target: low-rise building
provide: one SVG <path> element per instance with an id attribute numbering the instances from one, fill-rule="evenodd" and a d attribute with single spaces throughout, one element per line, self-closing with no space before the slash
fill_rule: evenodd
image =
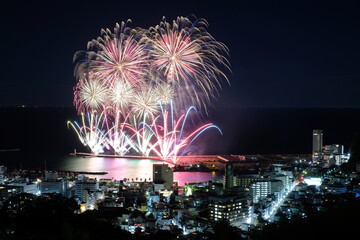
<path id="1" fill-rule="evenodd" d="M 210 220 L 215 221 L 226 220 L 230 222 L 231 224 L 235 224 L 240 222 L 247 218 L 248 212 L 247 199 L 243 198 L 231 197 L 222 196 L 220 197 L 209 197 L 209 208 L 210 212 L 209 216 Z"/>

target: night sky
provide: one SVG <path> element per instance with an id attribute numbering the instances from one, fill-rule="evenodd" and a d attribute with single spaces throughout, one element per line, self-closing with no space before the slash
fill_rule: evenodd
<path id="1" fill-rule="evenodd" d="M 239 107 L 332 107 L 338 108 L 360 107 L 360 18 L 360 7 L 356 2 L 328 1 L 309 3 L 302 1 L 298 4 L 293 1 L 233 1 L 229 3 L 222 1 L 214 3 L 175 1 L 160 2 L 122 1 L 77 1 L 73 4 L 62 1 L 13 1 L 0 7 L 1 45 L 0 106 L 72 106 L 72 89 L 75 84 L 73 73 L 74 65 L 72 61 L 74 53 L 79 50 L 85 50 L 88 41 L 99 36 L 101 28 L 113 28 L 116 22 L 132 19 L 132 26 L 146 28 L 157 25 L 164 15 L 170 21 L 178 16 L 189 16 L 193 14 L 199 18 L 205 18 L 209 23 L 208 31 L 219 41 L 223 42 L 229 47 L 232 72 L 229 76 L 231 87 L 224 85 L 218 104 Z"/>

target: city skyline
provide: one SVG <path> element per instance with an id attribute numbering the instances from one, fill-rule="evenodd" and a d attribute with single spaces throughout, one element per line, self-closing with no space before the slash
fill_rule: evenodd
<path id="1" fill-rule="evenodd" d="M 159 3 L 133 5 L 129 3 L 102 4 L 98 12 L 96 4 L 78 2 L 71 4 L 63 2 L 52 5 L 42 2 L 19 2 L 6 5 L 2 10 L 2 28 L 5 35 L 0 41 L 5 47 L 1 64 L 6 70 L 0 82 L 0 106 L 72 106 L 72 88 L 76 81 L 73 75 L 74 65 L 71 58 L 76 50 L 85 50 L 87 41 L 98 36 L 101 28 L 113 28 L 115 23 L 132 19 L 135 26 L 147 27 L 158 24 L 163 16 L 169 19 L 193 14 L 197 17 L 206 19 L 209 23 L 209 30 L 217 40 L 229 46 L 232 72 L 229 76 L 231 87 L 225 85 L 215 106 L 244 107 L 330 107 L 339 108 L 360 107 L 360 102 L 356 95 L 360 85 L 358 79 L 360 75 L 358 58 L 359 52 L 358 44 L 360 36 L 357 25 L 359 18 L 357 14 L 359 7 L 356 3 L 327 4 L 315 3 L 278 3 L 269 2 L 256 4 L 243 1 L 236 3 L 225 3 L 221 5 L 196 3 L 189 4 L 183 3 L 176 7 Z"/>

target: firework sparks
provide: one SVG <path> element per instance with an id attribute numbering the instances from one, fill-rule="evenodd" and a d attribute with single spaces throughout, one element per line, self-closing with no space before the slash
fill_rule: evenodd
<path id="1" fill-rule="evenodd" d="M 196 111 L 195 107 L 190 107 L 185 114 L 182 115 L 177 119 L 174 118 L 173 109 L 171 106 L 170 113 L 167 109 L 162 109 L 162 117 L 154 118 L 151 126 L 154 137 L 151 147 L 154 153 L 165 160 L 170 160 L 176 163 L 178 157 L 186 153 L 190 144 L 196 140 L 198 136 L 202 134 L 206 130 L 213 128 L 217 130 L 221 133 L 221 130 L 215 125 L 211 123 L 204 124 L 193 131 L 188 132 L 185 130 L 185 126 L 187 123 L 191 111 Z"/>
<path id="2" fill-rule="evenodd" d="M 128 109 L 134 98 L 134 90 L 132 86 L 128 82 L 120 80 L 116 80 L 111 86 L 109 90 L 109 102 L 113 107 L 113 108 L 117 110 L 119 109 L 123 111 L 127 110 Z"/>
<path id="3" fill-rule="evenodd" d="M 166 81 L 171 84 L 177 93 L 175 103 L 183 106 L 193 105 L 200 106 L 205 108 L 210 99 L 213 92 L 217 92 L 217 89 L 220 85 L 219 79 L 223 77 L 227 80 L 226 76 L 217 66 L 217 64 L 223 65 L 227 68 L 229 68 L 228 60 L 220 53 L 229 53 L 225 45 L 215 40 L 206 30 L 207 22 L 202 19 L 198 19 L 194 24 L 187 18 L 179 17 L 174 21 L 172 25 L 163 18 L 162 22 L 157 26 L 149 29 L 148 40 L 151 46 L 150 55 L 153 60 L 151 64 L 156 70 L 162 72 L 166 78 Z M 187 89 L 184 95 L 182 89 Z"/>
<path id="4" fill-rule="evenodd" d="M 126 26 L 132 21 L 129 20 L 118 25 L 117 23 L 113 33 L 108 29 L 102 31 L 103 36 L 93 40 L 88 43 L 88 49 L 94 51 L 89 51 L 87 54 L 88 61 L 80 62 L 76 69 L 81 73 L 83 69 L 80 65 L 89 64 L 93 72 L 98 73 L 102 80 L 108 83 L 112 83 L 118 80 L 122 80 L 130 83 L 134 86 L 138 86 L 143 82 L 146 75 L 146 66 L 148 63 L 148 56 L 145 45 L 141 43 L 142 34 L 135 30 Z M 76 54 L 77 57 L 80 54 Z"/>
<path id="5" fill-rule="evenodd" d="M 75 131 L 79 139 L 83 145 L 89 147 L 92 153 L 97 154 L 104 152 L 104 148 L 108 146 L 107 141 L 107 133 L 103 130 L 104 124 L 104 112 L 98 115 L 96 111 L 91 112 L 93 113 L 88 113 L 85 118 L 85 114 L 81 114 L 82 116 L 82 125 L 79 125 L 75 120 L 74 124 L 68 120 L 67 124 L 69 128 L 70 125 Z"/>
<path id="6" fill-rule="evenodd" d="M 147 88 L 143 88 L 134 95 L 134 101 L 132 105 L 132 110 L 138 117 L 142 117 L 145 118 L 150 115 L 155 114 L 158 110 L 159 106 L 157 102 L 157 96 L 156 92 L 153 88 L 149 87 Z"/>
<path id="7" fill-rule="evenodd" d="M 75 94 L 74 92 L 75 97 L 74 99 L 75 105 L 79 111 L 84 110 L 88 110 L 92 111 L 93 110 L 100 109 L 107 102 L 108 94 L 108 88 L 100 81 L 93 75 L 91 75 L 87 78 L 81 79 L 78 83 L 76 87 Z"/>
<path id="8" fill-rule="evenodd" d="M 172 101 L 174 93 L 173 89 L 170 84 L 162 83 L 157 86 L 155 92 L 156 92 L 158 101 L 160 101 L 161 104 L 168 104 Z"/>
<path id="9" fill-rule="evenodd" d="M 217 129 L 221 133 L 220 129 L 212 123 L 205 124 L 193 130 L 187 122 L 195 107 L 187 107 L 193 105 L 207 112 L 214 93 L 218 93 L 222 79 L 228 80 L 224 73 L 218 66 L 222 66 L 229 69 L 229 64 L 224 55 L 228 54 L 228 49 L 224 44 L 215 40 L 207 31 L 207 22 L 201 18 L 193 22 L 187 18 L 179 17 L 171 24 L 163 18 L 160 24 L 147 30 L 138 28 L 132 29 L 128 27 L 130 20 L 117 24 L 113 31 L 102 29 L 100 37 L 88 43 L 88 50 L 83 58 L 76 64 L 75 71 L 79 81 L 74 89 L 74 104 L 82 119 L 82 124 L 68 122 L 68 126 L 72 126 L 82 143 L 89 148 L 95 154 L 110 150 L 119 155 L 136 152 L 144 156 L 154 154 L 165 160 L 172 160 L 176 162 L 178 156 L 188 152 L 199 135 L 211 128 Z M 77 52 L 74 57 L 77 61 L 83 52 Z"/>

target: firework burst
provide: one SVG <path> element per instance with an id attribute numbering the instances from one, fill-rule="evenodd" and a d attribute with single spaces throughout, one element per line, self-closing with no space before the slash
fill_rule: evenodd
<path id="1" fill-rule="evenodd" d="M 159 106 L 157 100 L 157 95 L 155 89 L 151 87 L 147 87 L 149 88 L 143 88 L 134 95 L 134 101 L 132 105 L 132 111 L 140 118 L 144 118 L 144 119 L 148 116 L 154 114 L 159 111 L 158 110 Z"/>
<path id="2" fill-rule="evenodd" d="M 111 85 L 109 89 L 109 104 L 116 110 L 126 111 L 128 109 L 134 98 L 134 89 L 132 85 L 125 81 L 121 80 L 118 80 L 111 84 Z"/>
<path id="3" fill-rule="evenodd" d="M 229 68 L 229 63 L 221 53 L 228 53 L 227 47 L 223 44 L 217 41 L 206 31 L 207 23 L 204 19 L 199 19 L 193 23 L 187 18 L 179 17 L 172 24 L 168 23 L 164 17 L 160 24 L 150 29 L 147 34 L 147 40 L 150 47 L 151 65 L 157 72 L 161 72 L 165 76 L 165 80 L 173 87 L 176 92 L 174 102 L 181 105 L 180 107 L 185 108 L 190 105 L 194 105 L 202 107 L 205 109 L 210 100 L 213 93 L 218 91 L 220 84 L 219 80 L 223 77 L 227 80 L 226 75 L 216 66 L 219 64 Z M 187 89 L 185 95 L 183 89 Z"/>
<path id="4" fill-rule="evenodd" d="M 157 98 L 160 103 L 164 105 L 169 104 L 172 102 L 173 97 L 174 93 L 173 89 L 170 84 L 164 83 L 160 84 L 159 83 L 155 89 L 155 93 L 156 91 Z"/>
<path id="5" fill-rule="evenodd" d="M 118 25 L 117 23 L 113 33 L 108 29 L 101 31 L 102 35 L 103 36 L 93 40 L 88 43 L 88 48 L 90 51 L 86 55 L 87 60 L 79 62 L 76 68 L 77 74 L 81 74 L 84 69 L 88 69 L 82 65 L 85 65 L 91 68 L 91 70 L 98 74 L 102 80 L 108 84 L 120 80 L 128 82 L 134 86 L 138 86 L 145 81 L 147 65 L 148 63 L 148 54 L 145 45 L 141 43 L 142 34 L 136 30 L 132 29 L 127 26 L 132 20 L 129 20 Z M 82 53 L 80 52 L 75 55 L 75 59 Z"/>
<path id="6" fill-rule="evenodd" d="M 87 78 L 84 78 L 79 81 L 75 88 L 74 97 L 74 103 L 78 111 L 82 112 L 87 110 L 90 111 L 101 109 L 108 100 L 108 89 L 103 82 L 98 79 L 94 74 L 90 74 Z"/>

